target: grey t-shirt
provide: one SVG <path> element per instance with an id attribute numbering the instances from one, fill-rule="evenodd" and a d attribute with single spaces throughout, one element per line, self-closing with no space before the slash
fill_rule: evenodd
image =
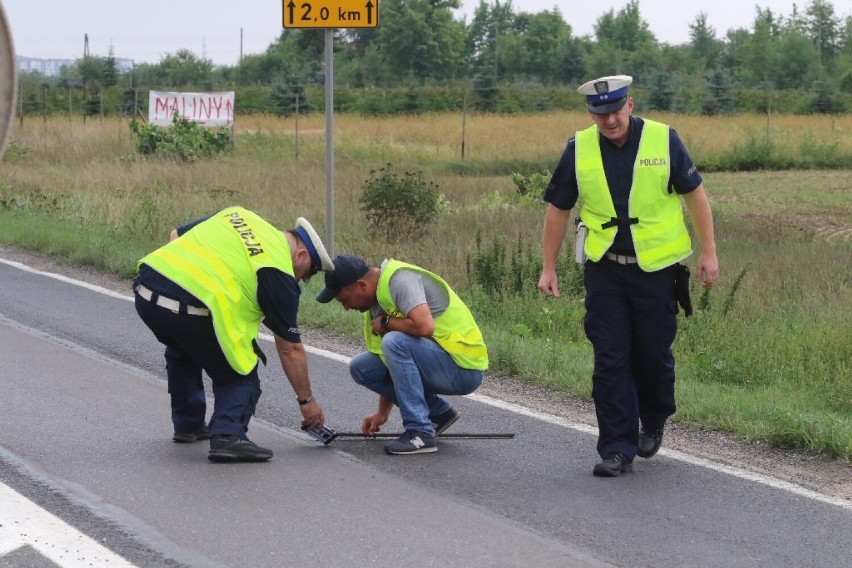
<path id="1" fill-rule="evenodd" d="M 389 282 L 389 290 L 394 303 L 400 311 L 407 316 L 411 309 L 427 303 L 434 319 L 448 309 L 449 297 L 444 288 L 434 279 L 424 274 L 408 269 L 400 269 L 393 274 Z M 371 309 L 371 314 L 373 318 L 386 314 L 377 302 Z M 387 259 L 382 262 L 380 268 L 383 273 L 388 263 Z"/>

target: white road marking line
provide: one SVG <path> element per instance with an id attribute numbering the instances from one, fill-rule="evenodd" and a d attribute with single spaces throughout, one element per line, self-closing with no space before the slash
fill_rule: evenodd
<path id="1" fill-rule="evenodd" d="M 54 273 L 38 270 L 18 262 L 0 258 L 0 263 L 6 264 L 15 268 L 28 272 L 48 277 L 71 284 L 94 291 L 116 298 L 132 301 L 135 299 L 131 296 L 127 296 L 102 287 Z"/>
<path id="2" fill-rule="evenodd" d="M 92 567 L 135 568 L 133 564 L 98 543 L 5 485 L 0 482 L 0 559 L 7 554 L 28 545 L 62 568 Z"/>
<path id="3" fill-rule="evenodd" d="M 676 450 L 661 448 L 657 454 L 690 464 L 702 467 L 775 488 L 787 491 L 797 495 L 834 505 L 852 511 L 852 502 L 847 500 L 826 495 L 800 486 L 795 484 L 732 466 L 713 462 L 707 459 L 695 456 Z M 597 428 L 588 425 L 573 422 L 561 417 L 529 409 L 519 405 L 487 396 L 474 393 L 466 396 L 466 398 L 543 421 L 552 424 L 590 434 L 597 435 Z"/>
<path id="4" fill-rule="evenodd" d="M 852 511 L 852 501 L 822 494 L 795 484 L 739 468 L 722 464 L 675 450 L 661 448 L 657 454 L 660 455 L 758 483 L 818 501 L 834 505 Z M 529 409 L 520 405 L 504 401 L 484 395 L 474 393 L 464 397 L 478 402 L 530 417 L 552 424 L 589 434 L 597 434 L 597 429 L 588 425 L 572 422 L 561 417 Z M 45 276 L 124 300 L 134 301 L 133 296 L 126 296 L 98 286 L 57 274 L 38 270 L 21 263 L 0 258 L 0 262 L 25 271 Z M 346 356 L 322 349 L 306 346 L 307 352 L 346 364 L 350 363 L 351 357 Z M 273 336 L 261 332 L 260 338 L 269 341 L 274 341 Z"/>

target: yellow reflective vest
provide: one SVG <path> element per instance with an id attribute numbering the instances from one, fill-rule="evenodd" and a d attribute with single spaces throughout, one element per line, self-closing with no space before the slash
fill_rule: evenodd
<path id="1" fill-rule="evenodd" d="M 389 290 L 389 283 L 392 276 L 399 269 L 411 270 L 432 278 L 446 290 L 449 300 L 448 308 L 434 320 L 435 330 L 432 338 L 450 355 L 457 365 L 465 369 L 486 370 L 489 364 L 487 350 L 481 332 L 468 308 L 464 303 L 445 281 L 435 274 L 414 265 L 390 259 L 380 276 L 377 288 L 377 300 L 382 309 L 392 317 L 405 317 L 395 305 Z M 381 350 L 381 337 L 372 334 L 372 318 L 369 309 L 364 315 L 364 338 L 368 350 L 385 360 Z"/>
<path id="2" fill-rule="evenodd" d="M 141 259 L 138 264 L 146 264 L 174 282 L 202 301 L 210 309 L 218 342 L 233 369 L 244 376 L 258 364 L 252 342 L 257 338 L 261 321 L 264 316 L 257 302 L 257 269 L 272 266 L 294 277 L 289 244 L 284 234 L 254 213 L 241 207 L 231 207 L 218 212 L 181 236 Z"/>
<path id="3" fill-rule="evenodd" d="M 669 192 L 668 185 L 670 175 L 669 126 L 654 121 L 644 120 L 628 203 L 628 216 L 639 221 L 630 227 L 639 266 L 646 272 L 656 271 L 676 263 L 692 253 L 691 241 L 683 217 L 681 201 L 677 193 Z M 613 243 L 618 229 L 611 221 L 617 216 L 604 171 L 597 126 L 577 132 L 575 139 L 576 172 L 579 191 L 583 204 L 580 215 L 588 230 L 584 249 L 587 257 L 597 263 Z"/>

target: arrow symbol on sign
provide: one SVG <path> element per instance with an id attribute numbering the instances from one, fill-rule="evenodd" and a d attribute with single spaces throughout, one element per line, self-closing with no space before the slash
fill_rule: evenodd
<path id="1" fill-rule="evenodd" d="M 368 0 L 368 1 L 365 6 L 366 6 L 367 10 L 367 22 L 370 26 L 372 23 L 372 9 L 374 5 L 370 0 Z"/>

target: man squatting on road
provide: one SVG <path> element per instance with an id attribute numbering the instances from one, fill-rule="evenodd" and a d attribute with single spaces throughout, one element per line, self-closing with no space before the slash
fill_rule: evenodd
<path id="1" fill-rule="evenodd" d="M 138 276 L 133 283 L 137 313 L 164 346 L 175 442 L 187 443 L 210 439 L 209 459 L 214 462 L 267 461 L 274 453 L 248 440 L 247 429 L 261 393 L 257 360 L 267 361 L 257 342 L 261 320 L 274 334 L 275 346 L 283 369 L 297 397 L 303 426 L 321 426 L 324 422 L 323 410 L 312 395 L 305 350 L 300 338 L 297 321 L 300 293 L 299 281 L 307 281 L 315 272 L 333 270 L 333 264 L 320 238 L 307 220 L 298 217 L 295 229 L 281 232 L 255 213 L 240 207 L 231 207 L 171 230 L 170 242 L 140 260 Z M 208 426 L 205 422 L 206 400 L 202 377 L 202 369 L 211 378 L 215 406 Z"/>
<path id="2" fill-rule="evenodd" d="M 634 100 L 629 94 L 630 76 L 620 75 L 590 80 L 577 90 L 586 97 L 593 125 L 570 138 L 543 197 L 549 203 L 543 227 L 543 268 L 537 288 L 547 296 L 559 297 L 556 263 L 568 228 L 570 211 L 581 201 L 580 220 L 588 230 L 584 245 L 585 331 L 594 349 L 593 394 L 599 430 L 597 449 L 602 461 L 592 468 L 595 476 L 612 477 L 631 471 L 634 457 L 652 458 L 661 445 L 665 421 L 675 412 L 674 359 L 671 348 L 677 330 L 675 284 L 680 262 L 692 253 L 691 242 L 683 217 L 680 196 L 685 204 L 701 246 L 695 277 L 708 288 L 719 276 L 711 209 L 699 173 L 676 132 L 667 125 L 633 116 Z"/>
<path id="3" fill-rule="evenodd" d="M 321 304 L 336 299 L 346 310 L 355 309 L 364 313 L 364 337 L 367 350 L 353 357 L 350 363 L 350 374 L 356 382 L 379 395 L 378 410 L 364 418 L 362 430 L 365 435 L 374 435 L 387 420 L 394 404 L 399 407 L 405 433 L 385 446 L 386 453 L 401 455 L 437 452 L 436 438 L 461 416 L 441 395 L 466 395 L 479 388 L 488 365 L 487 350 L 481 332 L 468 308 L 446 282 L 435 274 L 417 266 L 392 259 L 386 260 L 379 266 L 368 266 L 362 258 L 352 255 L 340 255 L 334 258 L 334 270 L 325 274 L 325 287 L 316 298 Z"/>

